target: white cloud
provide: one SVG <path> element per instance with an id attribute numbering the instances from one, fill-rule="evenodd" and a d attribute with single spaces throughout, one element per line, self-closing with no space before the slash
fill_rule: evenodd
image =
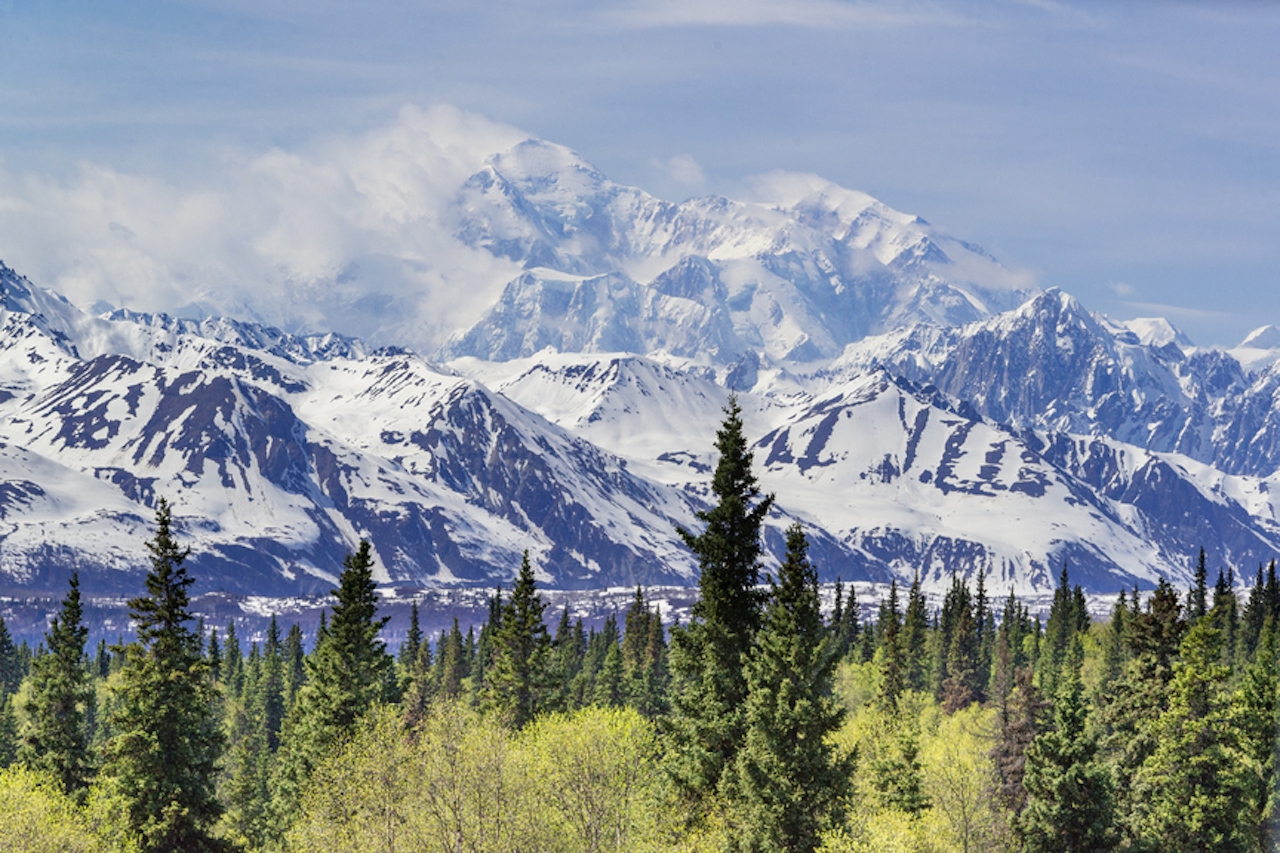
<path id="1" fill-rule="evenodd" d="M 706 176 L 702 167 L 694 157 L 686 152 L 674 156 L 665 162 L 654 160 L 654 164 L 676 183 L 686 186 L 700 186 L 706 182 Z"/>
<path id="2" fill-rule="evenodd" d="M 1123 298 L 1129 298 L 1137 295 L 1137 289 L 1133 286 L 1125 282 L 1119 281 L 1107 282 L 1106 287 L 1117 296 Z"/>
<path id="3" fill-rule="evenodd" d="M 521 131 L 448 106 L 404 109 L 393 123 L 358 136 L 336 136 L 302 152 L 274 151 L 226 159 L 208 176 L 174 184 L 85 162 L 66 180 L 0 173 L 0 257 L 38 284 L 55 288 L 82 306 L 101 300 L 141 310 L 174 312 L 194 302 L 229 313 L 249 313 L 286 328 L 334 329 L 370 338 L 406 342 L 426 350 L 454 328 L 470 322 L 516 272 L 510 264 L 464 247 L 450 237 L 456 224 L 451 202 L 465 178 L 482 168 L 485 158 L 526 138 Z"/>

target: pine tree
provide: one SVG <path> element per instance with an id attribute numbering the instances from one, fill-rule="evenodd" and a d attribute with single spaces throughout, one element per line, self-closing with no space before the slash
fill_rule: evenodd
<path id="1" fill-rule="evenodd" d="M 23 669 L 16 646 L 2 616 L 0 616 L 0 697 L 13 694 L 17 692 L 23 678 Z"/>
<path id="2" fill-rule="evenodd" d="M 992 755 L 998 780 L 996 794 L 1002 805 L 1016 820 L 1027 804 L 1027 791 L 1023 784 L 1028 749 L 1043 729 L 1044 719 L 1048 706 L 1037 691 L 1030 667 L 1018 667 L 1016 671 L 1016 682 L 1000 709 L 999 723 L 1000 727 Z"/>
<path id="3" fill-rule="evenodd" d="M 229 619 L 226 629 L 222 661 L 222 670 L 223 682 L 227 688 L 227 692 L 232 696 L 238 696 L 243 689 L 244 675 L 244 665 L 243 652 L 239 642 L 234 621 Z"/>
<path id="4" fill-rule="evenodd" d="M 1195 572 L 1193 585 L 1189 591 L 1187 603 L 1187 620 L 1193 622 L 1205 616 L 1207 612 L 1208 600 L 1206 558 L 1204 549 L 1200 548 Z"/>
<path id="5" fill-rule="evenodd" d="M 447 635 L 442 632 L 437 661 L 438 673 L 435 678 L 440 696 L 444 699 L 451 700 L 458 698 L 463 694 L 464 681 L 468 676 L 465 642 L 456 616 Z"/>
<path id="6" fill-rule="evenodd" d="M 1169 686 L 1173 676 L 1173 662 L 1177 655 L 1185 625 L 1182 619 L 1178 592 L 1162 578 L 1143 610 L 1138 610 L 1139 594 L 1135 589 L 1127 621 L 1129 659 L 1108 703 L 1101 708 L 1102 750 L 1112 771 L 1117 799 L 1117 817 L 1130 841 L 1135 840 L 1130 818 L 1138 806 L 1132 780 L 1135 773 L 1156 749 L 1155 722 L 1166 703 Z"/>
<path id="7" fill-rule="evenodd" d="M 757 589 L 761 526 L 773 503 L 772 496 L 760 497 L 737 400 L 731 397 L 715 442 L 720 456 L 711 484 L 717 505 L 698 516 L 707 528 L 697 536 L 682 528 L 678 532 L 700 561 L 699 596 L 691 611 L 689 625 L 672 629 L 669 661 L 672 680 L 670 733 L 673 741 L 666 766 L 677 784 L 691 802 L 698 803 L 717 788 L 724 768 L 732 764 L 743 737 L 743 711 L 747 690 L 742 664 L 759 626 L 762 598 Z"/>
<path id="8" fill-rule="evenodd" d="M 904 684 L 907 689 L 922 691 L 928 689 L 928 677 L 931 670 L 926 654 L 928 629 L 928 614 L 925 600 L 921 589 L 918 569 L 914 574 L 912 583 L 908 595 L 901 636 L 901 644 L 904 672 Z"/>
<path id="9" fill-rule="evenodd" d="M 730 776 L 739 824 L 738 844 L 743 851 L 811 851 L 817 848 L 821 831 L 840 822 L 849 792 L 851 762 L 837 758 L 827 738 L 840 726 L 844 714 L 832 695 L 832 674 L 836 661 L 821 615 L 816 572 L 808 560 L 806 538 L 798 523 L 787 531 L 787 553 L 746 665 L 747 689 L 745 739 Z"/>
<path id="10" fill-rule="evenodd" d="M 416 600 L 411 603 L 410 622 L 405 638 L 398 652 L 398 662 L 401 669 L 407 673 L 413 669 L 423 638 L 420 626 L 420 617 L 418 605 Z"/>
<path id="11" fill-rule="evenodd" d="M 881 682 L 879 699 L 882 707 L 887 710 L 896 710 L 898 699 L 905 687 L 905 667 L 903 656 L 897 583 L 896 578 L 892 580 L 888 597 L 882 604 L 876 630 L 882 637 L 881 656 Z"/>
<path id="12" fill-rule="evenodd" d="M 979 654 L 979 632 L 969 605 L 968 596 L 960 598 L 957 613 L 948 648 L 946 649 L 948 674 L 943 686 L 941 699 L 947 713 L 953 713 L 981 699 L 978 662 Z"/>
<path id="13" fill-rule="evenodd" d="M 266 746 L 272 753 L 278 749 L 286 709 L 286 695 L 285 650 L 282 644 L 277 621 L 273 614 L 270 622 L 261 660 L 261 675 L 257 694 L 261 707 Z"/>
<path id="14" fill-rule="evenodd" d="M 405 724 L 411 728 L 415 727 L 425 718 L 438 690 L 438 685 L 435 679 L 436 669 L 433 663 L 433 657 L 430 640 L 423 640 L 418 643 L 416 655 L 409 673 L 409 687 L 405 692 L 403 701 Z"/>
<path id="15" fill-rule="evenodd" d="M 293 623 L 286 635 L 283 652 L 284 678 L 285 682 L 284 703 L 286 714 L 296 701 L 298 692 L 306 680 L 304 640 L 300 624 Z"/>
<path id="16" fill-rule="evenodd" d="M 534 574 L 526 550 L 510 599 L 502 606 L 500 624 L 493 636 L 491 660 L 485 674 L 485 704 L 510 726 L 520 728 L 532 720 L 545 704 L 549 689 L 550 640 L 543 619 L 545 604 L 537 593 Z"/>
<path id="17" fill-rule="evenodd" d="M 1239 740 L 1238 746 L 1244 771 L 1242 781 L 1249 808 L 1242 821 L 1251 827 L 1256 851 L 1268 850 L 1268 839 L 1280 839 L 1280 816 L 1277 787 L 1277 715 L 1280 710 L 1280 672 L 1277 668 L 1277 636 L 1269 627 L 1263 630 L 1254 661 L 1245 669 L 1242 679 L 1231 700 L 1230 723 Z"/>
<path id="18" fill-rule="evenodd" d="M 191 550 L 179 548 L 171 532 L 171 510 L 163 498 L 157 504 L 155 537 L 146 543 L 152 565 L 146 579 L 147 594 L 129 601 L 130 616 L 136 626 L 137 640 L 126 648 L 121 680 L 111 717 L 114 735 L 107 745 L 104 770 L 126 801 L 130 825 L 145 852 L 219 850 L 209 831 L 222 811 L 214 792 L 215 768 L 224 741 L 212 709 L 212 688 L 199 637 L 190 625 L 188 589 L 193 582 L 184 564 Z"/>
<path id="19" fill-rule="evenodd" d="M 1228 717 L 1227 670 L 1220 662 L 1220 632 L 1206 619 L 1194 623 L 1183 641 L 1168 691 L 1166 708 L 1151 728 L 1155 747 L 1140 767 L 1133 780 L 1133 813 L 1129 822 L 1137 839 L 1163 850 L 1211 850 L 1221 853 L 1251 850 L 1253 835 L 1249 822 L 1241 817 L 1251 814 L 1246 762 L 1240 760 L 1239 734 Z"/>
<path id="20" fill-rule="evenodd" d="M 1055 708 L 1053 729 L 1038 735 L 1027 750 L 1023 782 L 1028 802 L 1015 823 L 1026 853 L 1104 853 L 1115 848 L 1116 840 L 1111 779 L 1104 766 L 1095 760 L 1096 748 L 1085 726 L 1086 711 L 1078 674 L 1073 666 L 1060 673 L 1060 689 Z"/>
<path id="21" fill-rule="evenodd" d="M 75 794 L 87 788 L 92 774 L 92 763 L 89 755 L 86 714 L 91 694 L 85 662 L 85 647 L 89 629 L 84 625 L 77 573 L 70 579 L 70 590 L 63 600 L 60 614 L 54 617 L 44 637 L 48 652 L 33 663 L 30 696 L 24 708 L 28 722 L 19 755 L 30 768 L 48 770 L 60 783 L 66 793 Z"/>
<path id="22" fill-rule="evenodd" d="M 930 802 L 924 791 L 923 769 L 919 758 L 920 746 L 920 736 L 917 720 L 909 716 L 898 720 L 892 747 L 871 763 L 871 783 L 884 806 L 918 817 L 924 810 L 930 807 Z"/>
<path id="23" fill-rule="evenodd" d="M 293 817 L 302 784 L 321 760 L 354 731 L 357 721 L 374 705 L 383 700 L 387 684 L 386 674 L 394 663 L 379 636 L 387 618 L 377 618 L 377 596 L 372 574 L 373 561 L 369 543 L 362 540 L 357 550 L 345 558 L 338 588 L 331 593 L 337 600 L 330 620 L 320 628 L 315 648 L 306 659 L 306 682 L 300 689 L 287 726 L 291 735 L 282 745 L 277 798 L 278 816 Z"/>
<path id="24" fill-rule="evenodd" d="M 243 670 L 243 690 L 241 696 L 230 700 L 227 714 L 228 746 L 226 753 L 225 780 L 220 789 L 221 800 L 226 804 L 227 810 L 219 827 L 222 833 L 241 845 L 260 849 L 267 840 L 270 827 L 270 793 L 269 782 L 273 764 L 267 711 L 269 684 L 266 663 L 271 654 L 262 655 L 254 642 Z"/>

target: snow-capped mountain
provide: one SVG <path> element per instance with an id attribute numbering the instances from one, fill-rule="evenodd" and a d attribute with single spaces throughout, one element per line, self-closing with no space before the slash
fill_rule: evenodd
<path id="1" fill-rule="evenodd" d="M 898 375 L 933 386 L 966 403 L 985 418 L 1014 427 L 1111 438 L 1149 450 L 1182 454 L 1231 474 L 1270 476 L 1280 469 L 1280 370 L 1274 361 L 1254 355 L 1255 369 L 1247 369 L 1232 351 L 1193 348 L 1167 322 L 1144 342 L 1131 328 L 1092 314 L 1070 295 L 1052 289 L 999 316 L 956 328 L 917 327 L 863 340 L 851 346 L 823 372 L 836 379 L 882 366 Z M 1150 322 L 1141 329 L 1153 332 Z"/>
<path id="2" fill-rule="evenodd" d="M 918 322 L 954 324 L 984 317 L 1018 304 L 1028 294 L 1027 283 L 975 246 L 939 234 L 920 218 L 897 212 L 871 197 L 820 180 L 792 177 L 768 187 L 769 201 L 746 203 L 713 196 L 674 204 L 613 182 L 568 149 L 531 139 L 490 159 L 486 168 L 467 181 L 456 202 L 465 213 L 456 235 L 467 245 L 513 261 L 527 270 L 506 286 L 500 299 L 474 326 L 450 339 L 442 355 L 497 360 L 527 357 L 547 347 L 563 352 L 663 352 L 725 365 L 753 352 L 777 362 L 808 362 L 837 355 L 845 345 L 876 332 Z"/>
<path id="3" fill-rule="evenodd" d="M 437 361 L 333 333 L 299 335 L 232 318 L 185 319 L 121 310 L 94 316 L 0 265 L 0 593 L 53 594 L 79 569 L 89 590 L 133 589 L 156 498 L 168 496 L 206 588 L 259 595 L 325 591 L 360 538 L 371 540 L 385 584 L 485 586 L 509 580 L 527 549 L 545 584 L 572 589 L 694 582 L 697 566 L 675 531 L 709 504 L 714 434 L 732 392 L 743 407 L 761 482 L 778 500 L 765 532 L 765 569 L 777 564 L 788 523 L 803 521 L 822 578 L 879 582 L 920 572 L 928 587 L 942 588 L 953 571 L 1026 592 L 1050 588 L 1063 561 L 1091 591 L 1106 592 L 1168 576 L 1184 583 L 1198 549 L 1245 573 L 1280 550 L 1280 332 L 1265 326 L 1231 351 L 1198 349 L 1165 320 L 1111 321 L 1055 289 L 1043 293 L 984 253 L 874 199 L 815 179 L 777 175 L 752 203 L 709 197 L 675 204 L 613 182 L 568 149 L 531 139 L 491 158 L 458 188 L 444 238 L 516 274 L 476 324 L 452 337 Z"/>

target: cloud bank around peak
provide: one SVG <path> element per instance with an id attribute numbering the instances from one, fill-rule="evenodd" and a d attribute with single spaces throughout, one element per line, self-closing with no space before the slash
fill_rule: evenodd
<path id="1" fill-rule="evenodd" d="M 378 341 L 406 341 L 418 347 L 429 345 L 459 326 L 470 322 L 517 271 L 486 253 L 466 249 L 451 238 L 456 216 L 450 205 L 463 181 L 483 167 L 486 158 L 528 137 L 518 129 L 448 106 L 404 107 L 393 122 L 359 135 L 334 135 L 304 150 L 229 155 L 196 178 L 167 181 L 84 162 L 68 177 L 57 180 L 30 174 L 0 173 L 0 257 L 40 285 L 52 287 L 82 306 L 103 302 L 144 311 L 213 312 L 252 317 L 292 330 L 336 330 Z"/>

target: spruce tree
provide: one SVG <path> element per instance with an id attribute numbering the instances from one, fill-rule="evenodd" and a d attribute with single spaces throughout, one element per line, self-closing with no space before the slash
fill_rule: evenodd
<path id="1" fill-rule="evenodd" d="M 15 644 L 2 616 L 0 616 L 0 697 L 13 694 L 17 692 L 23 678 L 23 668 L 18 648 Z"/>
<path id="2" fill-rule="evenodd" d="M 291 818 L 303 784 L 315 767 L 354 731 L 357 722 L 374 704 L 383 701 L 392 660 L 379 636 L 387 620 L 378 618 L 376 589 L 372 575 L 373 560 L 369 543 L 362 540 L 357 550 L 345 557 L 338 588 L 331 593 L 336 599 L 330 620 L 321 626 L 315 649 L 306 659 L 306 682 L 300 689 L 289 719 L 290 737 L 283 743 L 278 782 L 278 817 Z"/>
<path id="3" fill-rule="evenodd" d="M 1229 718 L 1228 671 L 1220 662 L 1220 633 L 1209 620 L 1200 620 L 1193 625 L 1183 641 L 1167 696 L 1167 707 L 1151 728 L 1155 747 L 1134 776 L 1131 828 L 1139 842 L 1164 850 L 1211 850 L 1220 853 L 1251 850 L 1254 834 L 1246 817 L 1252 814 L 1249 792 L 1249 763 L 1242 760 L 1238 731 Z"/>
<path id="4" fill-rule="evenodd" d="M 146 595 L 129 600 L 130 615 L 136 627 L 137 641 L 128 645 L 110 722 L 115 733 L 107 745 L 104 773 L 113 778 L 126 803 L 130 825 L 145 853 L 189 853 L 220 848 L 209 832 L 221 812 L 214 790 L 216 765 L 224 740 L 213 712 L 212 687 L 200 638 L 191 626 L 188 590 L 193 581 L 184 565 L 191 549 L 179 547 L 172 534 L 170 506 L 161 498 L 156 509 L 156 534 L 146 543 L 152 565 L 146 579 Z"/>
<path id="5" fill-rule="evenodd" d="M 19 755 L 29 767 L 50 771 L 68 794 L 75 794 L 87 788 L 92 774 L 92 763 L 89 755 L 86 716 L 91 690 L 86 669 L 85 646 L 89 631 L 84 624 L 77 574 L 72 574 L 68 595 L 63 599 L 61 613 L 54 617 L 45 636 L 47 653 L 34 661 L 32 668 L 31 692 L 24 708 L 28 721 Z"/>
<path id="6" fill-rule="evenodd" d="M 881 680 L 879 699 L 882 707 L 887 710 L 896 710 L 898 700 L 906 685 L 906 668 L 903 655 L 898 590 L 895 577 L 891 582 L 888 598 L 882 602 L 876 631 L 881 635 L 881 658 L 880 662 Z"/>
<path id="7" fill-rule="evenodd" d="M 1207 612 L 1208 601 L 1206 557 L 1204 549 L 1200 548 L 1197 564 L 1194 573 L 1194 582 L 1188 594 L 1187 607 L 1187 621 L 1195 621 L 1205 616 Z"/>
<path id="8" fill-rule="evenodd" d="M 926 654 L 928 634 L 928 615 L 925 599 L 921 590 L 919 570 L 914 573 L 907 600 L 907 605 L 903 619 L 901 639 L 905 687 L 912 690 L 923 691 L 928 688 L 928 679 L 931 668 Z"/>
<path id="9" fill-rule="evenodd" d="M 1104 853 L 1115 848 L 1117 837 L 1114 826 L 1112 783 L 1105 767 L 1095 759 L 1096 747 L 1085 725 L 1086 711 L 1078 674 L 1073 666 L 1060 674 L 1061 687 L 1055 707 L 1053 728 L 1036 737 L 1027 750 L 1023 782 L 1027 796 L 1026 805 L 1015 823 L 1026 853 Z"/>
<path id="10" fill-rule="evenodd" d="M 787 531 L 787 554 L 763 616 L 763 622 L 746 665 L 747 694 L 744 743 L 737 755 L 730 787 L 737 806 L 739 848 L 745 851 L 812 851 L 818 846 L 821 831 L 840 822 L 850 789 L 851 763 L 837 758 L 827 738 L 840 726 L 844 713 L 832 695 L 832 674 L 836 660 L 821 616 L 816 572 L 807 558 L 807 541 L 799 523 Z"/>
<path id="11" fill-rule="evenodd" d="M 743 710 L 747 692 L 743 663 L 759 625 L 762 597 L 757 588 L 761 549 L 760 530 L 773 502 L 772 496 L 762 497 L 754 474 L 737 399 L 731 397 L 715 443 L 720 456 L 712 481 L 712 492 L 717 502 L 713 508 L 698 515 L 707 527 L 697 536 L 682 528 L 678 531 L 699 562 L 699 597 L 692 608 L 688 625 L 672 629 L 669 660 L 672 682 L 670 732 L 673 741 L 666 768 L 691 803 L 699 803 L 717 788 L 725 767 L 731 765 L 743 738 Z"/>
<path id="12" fill-rule="evenodd" d="M 522 727 L 544 708 L 549 691 L 550 640 L 543 619 L 545 604 L 537 593 L 535 577 L 526 550 L 510 599 L 502 605 L 500 624 L 492 638 L 492 656 L 485 673 L 485 705 L 497 713 L 504 722 L 516 728 Z"/>
<path id="13" fill-rule="evenodd" d="M 459 698 L 463 693 L 464 681 L 468 676 L 467 660 L 465 642 L 456 616 L 447 635 L 443 632 L 439 643 L 436 667 L 438 671 L 435 678 L 439 695 L 444 699 L 451 700 Z"/>

